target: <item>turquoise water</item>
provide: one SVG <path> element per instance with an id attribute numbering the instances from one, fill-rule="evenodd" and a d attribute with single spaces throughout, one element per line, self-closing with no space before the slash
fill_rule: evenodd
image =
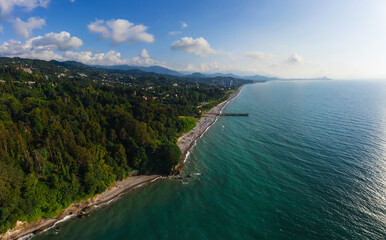
<path id="1" fill-rule="evenodd" d="M 139 189 L 121 199 L 93 212 L 89 218 L 69 220 L 59 232 L 49 231 L 33 239 L 386 239 L 386 82 L 360 81 L 292 81 L 261 83 L 246 86 L 238 97 L 227 105 L 225 112 L 250 112 L 249 117 L 222 117 L 208 131 L 192 151 L 184 174 L 194 174 L 187 185 L 174 180 L 161 180 Z"/>

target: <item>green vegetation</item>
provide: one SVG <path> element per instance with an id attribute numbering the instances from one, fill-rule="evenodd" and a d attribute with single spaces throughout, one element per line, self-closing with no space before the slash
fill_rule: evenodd
<path id="1" fill-rule="evenodd" d="M 227 90 L 234 90 L 246 81 L 241 81 L 231 84 L 225 79 L 208 79 L 206 83 L 186 79 L 133 71 L 104 70 L 93 68 L 77 63 L 64 63 L 21 59 L 0 58 L 0 233 L 14 226 L 16 220 L 29 221 L 36 220 L 42 217 L 52 217 L 72 203 L 102 192 L 115 181 L 124 178 L 134 169 L 138 170 L 143 174 L 153 173 L 168 174 L 173 166 L 178 163 L 181 153 L 176 144 L 177 137 L 182 133 L 193 128 L 200 111 L 197 107 L 203 102 L 217 103 L 227 97 Z M 189 116 L 182 119 L 178 116 Z"/>
<path id="2" fill-rule="evenodd" d="M 181 126 L 182 128 L 182 132 L 187 132 L 194 128 L 196 125 L 197 119 L 193 117 L 180 117 Z"/>
<path id="3" fill-rule="evenodd" d="M 201 110 L 205 112 L 211 109 L 219 104 L 224 101 L 227 100 L 230 95 L 236 91 L 236 90 L 233 89 L 233 90 L 226 91 L 222 97 L 218 99 L 215 99 L 211 100 L 201 107 Z"/>

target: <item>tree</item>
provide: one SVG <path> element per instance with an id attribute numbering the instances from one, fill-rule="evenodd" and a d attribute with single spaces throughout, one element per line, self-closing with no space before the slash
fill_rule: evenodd
<path id="1" fill-rule="evenodd" d="M 157 169 L 160 173 L 165 174 L 169 174 L 173 166 L 175 166 L 179 161 L 181 156 L 181 152 L 179 148 L 174 144 L 168 143 L 164 143 L 166 144 L 161 145 L 158 150 L 156 154 L 156 158 L 157 160 L 154 164 L 156 165 L 153 165 L 153 169 Z"/>

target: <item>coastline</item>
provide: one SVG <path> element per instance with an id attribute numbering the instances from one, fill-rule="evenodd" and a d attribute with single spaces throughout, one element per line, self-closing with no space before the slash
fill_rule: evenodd
<path id="1" fill-rule="evenodd" d="M 242 89 L 246 85 L 242 85 L 224 101 L 217 105 L 211 109 L 202 117 L 197 121 L 196 125 L 193 129 L 188 132 L 184 134 L 178 139 L 177 144 L 180 149 L 182 153 L 182 159 L 183 159 L 180 163 L 175 166 L 173 173 L 175 175 L 180 173 L 183 168 L 192 148 L 194 147 L 197 140 L 202 137 L 205 132 L 216 122 L 219 116 L 210 114 L 213 113 L 222 113 L 222 111 L 228 103 L 239 95 Z"/>
<path id="2" fill-rule="evenodd" d="M 0 235 L 0 239 L 6 240 L 21 239 L 28 239 L 38 234 L 46 231 L 54 227 L 58 224 L 74 217 L 83 217 L 88 216 L 89 212 L 96 208 L 107 204 L 117 199 L 122 195 L 127 193 L 146 184 L 154 181 L 162 177 L 161 175 L 141 175 L 139 176 L 131 176 L 123 180 L 116 182 L 113 186 L 109 187 L 106 191 L 91 198 L 77 203 L 73 203 L 60 214 L 53 218 L 41 218 L 40 220 L 28 223 L 18 221 L 15 227 Z"/>
<path id="3" fill-rule="evenodd" d="M 83 217 L 88 216 L 91 211 L 95 208 L 100 207 L 117 199 L 122 195 L 127 193 L 148 183 L 153 182 L 162 177 L 161 175 L 141 175 L 139 176 L 131 176 L 117 182 L 102 193 L 91 198 L 71 205 L 54 218 L 41 218 L 40 220 L 29 223 L 18 221 L 15 227 L 0 235 L 0 239 L 6 240 L 21 239 L 28 239 L 38 234 L 53 228 L 58 224 L 74 217 Z M 182 161 L 178 164 L 177 164 L 172 172 L 172 175 L 179 174 L 184 166 L 191 149 L 199 138 L 215 123 L 219 116 L 207 114 L 210 113 L 221 113 L 227 103 L 237 97 L 245 85 L 242 85 L 224 101 L 212 108 L 202 117 L 198 120 L 194 128 L 180 137 L 177 142 L 177 145 L 180 149 L 182 153 Z"/>

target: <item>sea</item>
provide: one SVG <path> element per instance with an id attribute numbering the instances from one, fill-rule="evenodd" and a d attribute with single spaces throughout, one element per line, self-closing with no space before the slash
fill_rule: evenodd
<path id="1" fill-rule="evenodd" d="M 80 239 L 84 240 L 153 239 L 211 239 L 380 239 L 386 239 L 386 81 L 360 80 L 332 80 L 314 81 L 297 80 L 293 81 L 274 81 L 245 85 L 238 96 L 227 104 L 223 112 L 248 112 L 250 116 L 221 116 L 191 150 L 182 176 L 191 175 L 185 179 L 162 179 L 135 190 L 119 199 L 93 211 L 90 216 L 82 219 L 76 218 L 60 224 L 60 228 L 46 231 L 32 239 Z"/>

